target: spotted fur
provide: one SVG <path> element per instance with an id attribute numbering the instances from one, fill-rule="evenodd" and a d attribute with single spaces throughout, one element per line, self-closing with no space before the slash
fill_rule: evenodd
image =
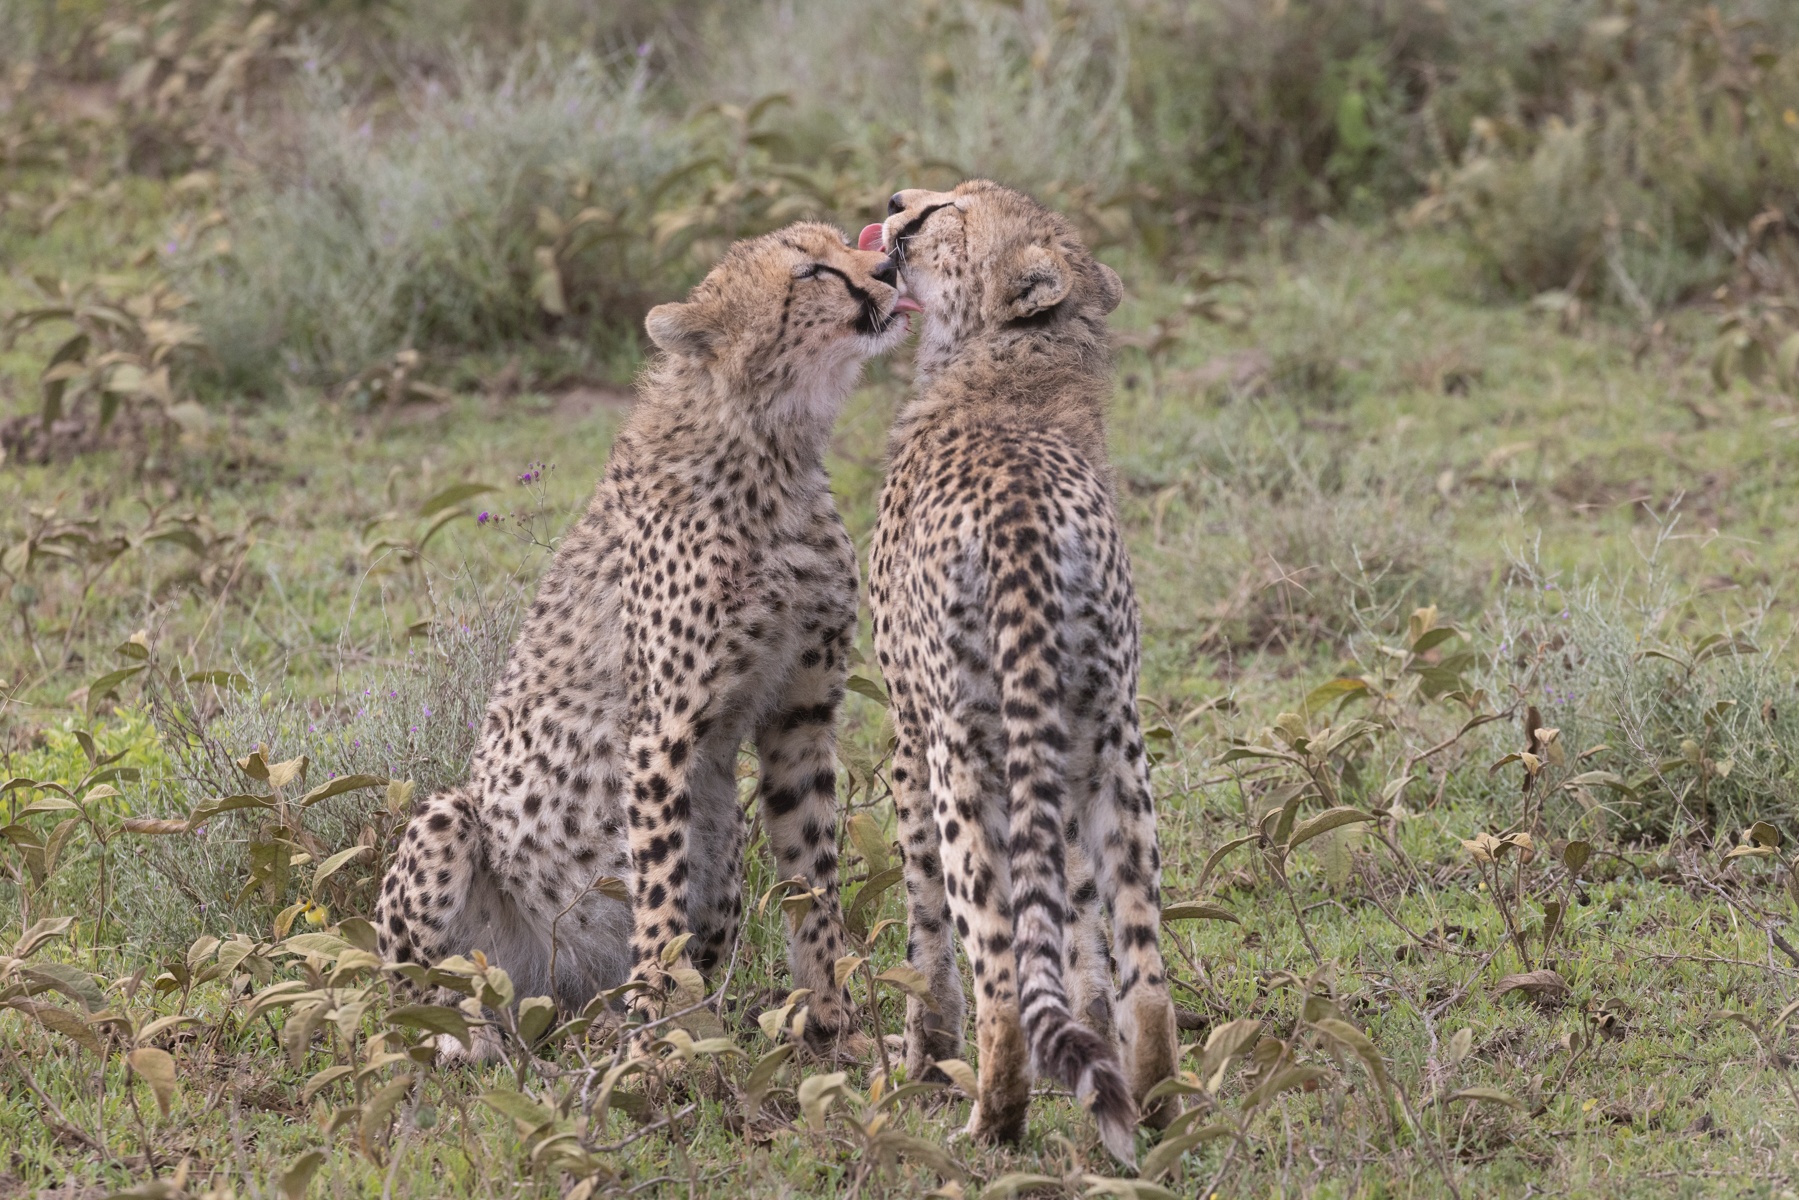
<path id="1" fill-rule="evenodd" d="M 803 224 L 735 246 L 685 302 L 653 309 L 645 326 L 663 353 L 640 380 L 638 405 L 614 443 L 607 470 L 585 515 L 562 539 L 489 706 L 468 783 L 420 801 L 384 882 L 377 915 L 384 956 L 423 963 L 479 949 L 510 972 L 520 995 L 549 994 L 570 1009 L 632 977 L 649 983 L 636 1002 L 652 1012 L 674 985 L 662 953 L 680 935 L 692 935 L 675 965 L 710 970 L 730 956 L 741 920 L 744 825 L 735 771 L 739 745 L 751 739 L 759 755 L 761 811 L 779 873 L 821 891 L 790 937 L 794 985 L 813 989 L 809 1033 L 826 1041 L 849 1029 L 850 1011 L 832 967 L 845 948 L 837 881 L 834 729 L 857 615 L 857 558 L 834 506 L 822 460 L 833 423 L 865 360 L 903 338 L 892 264 L 880 254 L 850 249 L 830 226 Z M 596 889 L 610 875 L 629 887 L 629 904 Z"/>
<path id="2" fill-rule="evenodd" d="M 1015 191 L 975 181 L 947 193 L 900 192 L 882 231 L 924 313 L 918 356 L 918 393 L 896 420 L 871 560 L 870 596 L 878 658 L 891 690 L 898 740 L 894 769 L 910 917 L 909 961 L 929 979 L 936 1010 L 913 1001 L 905 1029 L 910 1072 L 959 1053 L 964 1009 L 950 929 L 961 936 L 973 969 L 980 1086 L 970 1130 L 986 1140 L 1020 1138 L 1034 1073 L 1070 1086 L 1094 1114 L 1107 1147 L 1130 1162 L 1142 1096 L 1175 1069 L 1176 1029 L 1159 946 L 1159 853 L 1137 697 L 1140 622 L 1105 449 L 1103 411 L 1111 389 L 1105 318 L 1122 295 L 1117 275 L 1091 257 L 1068 222 Z M 1109 908 L 1119 982 L 1115 1004 L 1100 904 Z"/>

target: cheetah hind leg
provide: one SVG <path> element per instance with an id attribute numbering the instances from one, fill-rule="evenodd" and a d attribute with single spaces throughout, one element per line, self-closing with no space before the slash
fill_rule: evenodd
<path id="1" fill-rule="evenodd" d="M 482 853 L 472 794 L 464 787 L 431 794 L 418 802 L 382 885 L 376 913 L 378 949 L 383 960 L 429 965 L 480 946 L 487 929 L 470 927 L 471 897 L 482 882 Z M 444 1033 L 434 1037 L 439 1062 L 447 1064 L 490 1062 L 501 1058 L 499 1034 L 492 1026 L 477 1026 L 466 1043 Z M 426 993 L 408 984 L 405 990 L 425 1001 L 455 1008 L 462 997 L 443 988 Z"/>

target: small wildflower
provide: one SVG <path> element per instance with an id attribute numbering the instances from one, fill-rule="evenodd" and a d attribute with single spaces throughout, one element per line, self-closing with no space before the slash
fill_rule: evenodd
<path id="1" fill-rule="evenodd" d="M 1790 128 L 1799 129 L 1799 112 L 1792 108 L 1787 108 L 1783 114 L 1783 121 Z"/>
<path id="2" fill-rule="evenodd" d="M 491 518 L 489 511 L 483 511 L 476 517 L 478 525 L 484 525 L 488 523 Z"/>
<path id="3" fill-rule="evenodd" d="M 651 51 L 652 47 L 652 42 L 646 41 L 639 44 L 636 48 L 636 56 L 641 59 L 647 57 Z M 1790 109 L 1788 112 L 1789 119 L 1793 115 Z M 1795 123 L 1789 120 L 1789 124 Z"/>

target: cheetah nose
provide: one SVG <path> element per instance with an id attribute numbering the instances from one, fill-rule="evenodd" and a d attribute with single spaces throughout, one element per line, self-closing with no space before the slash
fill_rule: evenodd
<path id="1" fill-rule="evenodd" d="M 892 257 L 885 257 L 871 272 L 873 279 L 890 287 L 897 287 L 898 271 L 897 265 Z"/>
<path id="2" fill-rule="evenodd" d="M 903 193 L 896 192 L 889 198 L 888 205 L 888 211 L 889 215 L 896 215 L 904 211 L 905 205 L 903 198 Z"/>

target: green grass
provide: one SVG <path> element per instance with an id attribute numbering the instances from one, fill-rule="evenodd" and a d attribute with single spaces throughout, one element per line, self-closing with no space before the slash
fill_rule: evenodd
<path id="1" fill-rule="evenodd" d="M 1601 317 L 1569 332 L 1549 313 L 1487 295 L 1467 252 L 1441 235 L 1333 226 L 1243 248 L 1212 263 L 1251 281 L 1227 290 L 1241 324 L 1184 323 L 1166 356 L 1121 351 L 1112 442 L 1146 622 L 1144 698 L 1163 758 L 1156 770 L 1168 898 L 1219 903 L 1238 919 L 1166 927 L 1178 1001 L 1206 1029 L 1253 1017 L 1324 1075 L 1267 1103 L 1231 1141 L 1202 1144 L 1166 1183 L 1185 1196 L 1212 1182 L 1223 1196 L 1778 1195 L 1793 1181 L 1796 1104 L 1781 1013 L 1799 973 L 1767 936 L 1792 916 L 1775 860 L 1720 858 L 1754 818 L 1794 836 L 1792 589 L 1799 573 L 1799 487 L 1791 480 L 1799 407 L 1772 389 L 1715 393 L 1703 368 L 1701 317 L 1677 312 L 1654 341 Z M 74 784 L 88 768 L 74 731 L 91 727 L 80 689 L 128 660 L 114 648 L 144 628 L 157 672 L 241 671 L 247 689 L 122 687 L 90 723 L 142 776 L 118 784 L 133 815 L 172 816 L 247 782 L 221 760 L 269 739 L 271 759 L 310 754 L 313 776 L 358 769 L 428 785 L 458 775 L 467 743 L 442 695 L 474 704 L 553 540 L 600 474 L 620 412 L 571 396 L 469 392 L 446 404 L 372 415 L 309 391 L 257 404 L 225 402 L 174 451 L 133 476 L 114 452 L 0 472 L 5 545 L 47 519 L 84 518 L 129 536 L 189 513 L 206 553 L 163 542 L 133 547 L 104 569 L 48 558 L 11 584 L 0 641 L 5 775 Z M 248 1017 L 248 998 L 271 981 L 243 975 L 180 987 L 192 940 L 240 933 L 272 943 L 275 914 L 309 894 L 310 865 L 275 899 L 237 897 L 252 820 L 232 815 L 191 838 L 114 837 L 107 852 L 114 902 L 98 912 L 99 846 L 79 829 L 33 907 L 78 923 L 36 956 L 92 971 L 105 986 L 96 1055 L 12 1012 L 0 1024 L 0 1195 L 66 1185 L 98 1195 L 179 1176 L 188 1194 L 263 1195 L 309 1149 L 327 1148 L 311 1195 L 560 1194 L 573 1180 L 531 1167 L 537 1135 L 477 1099 L 493 1089 L 579 1097 L 585 1057 L 604 1067 L 609 1049 L 566 1044 L 537 1065 L 429 1073 L 386 1121 L 327 1129 L 349 1085 L 301 1100 L 307 1080 L 384 1031 L 385 996 L 291 1062 L 279 1037 L 287 1011 Z M 838 1105 L 824 1132 L 811 1131 L 788 1090 L 831 1064 L 790 1065 L 761 1119 L 745 1123 L 737 1097 L 748 1065 L 734 1058 L 628 1084 L 653 1113 L 682 1115 L 644 1136 L 622 1111 L 585 1130 L 607 1192 L 918 1195 L 940 1184 L 919 1153 L 878 1168 Z M 1376 810 L 1390 780 L 1403 811 L 1357 841 L 1338 836 L 1294 852 L 1285 887 L 1253 845 L 1232 852 L 1200 890 L 1207 855 L 1250 830 L 1281 778 L 1223 758 L 1334 677 L 1391 667 L 1412 610 L 1435 603 L 1483 658 L 1461 668 L 1499 720 L 1412 764 L 1469 713 L 1406 693 L 1309 721 L 1374 717 L 1379 731 L 1323 769 L 1345 802 Z M 1526 964 L 1461 843 L 1520 819 L 1520 766 L 1488 767 L 1521 744 L 1522 706 L 1535 702 L 1583 763 L 1546 766 L 1541 793 L 1590 767 L 1663 781 L 1547 793 L 1527 884 L 1534 898 L 1575 897 L 1552 949 L 1542 949 L 1542 907 L 1525 903 Z M 1049 1174 L 1072 1196 L 1114 1171 L 1069 1098 L 1044 1097 L 1022 1147 L 995 1151 L 956 1139 L 968 1101 L 939 1095 L 900 1101 L 893 1127 L 947 1151 L 970 1194 L 1011 1171 Z M 897 363 L 877 366 L 841 421 L 831 468 L 846 522 L 866 547 L 886 425 L 909 374 Z M 774 907 L 751 921 L 725 1001 L 724 1030 L 753 1060 L 772 1047 L 750 1016 L 785 996 L 779 917 Z M 8 229 L 6 249 L 35 267 L 118 261 L 153 223 Z M 890 831 L 879 705 L 856 697 L 844 737 L 854 802 Z M 199 1018 L 148 1039 L 172 1054 L 179 1081 L 168 1117 L 125 1069 L 133 1028 L 182 1011 Z M 330 800 L 305 818 L 328 852 L 391 829 L 379 791 Z M 1178 311 L 1187 285 L 1155 264 L 1120 259 L 1132 295 L 1116 324 L 1133 334 Z M 1308 988 L 1368 1036 L 1405 1101 L 1390 1108 L 1360 1061 L 1305 1019 Z M 412 561 L 379 538 L 417 538 L 427 498 L 466 480 L 491 484 Z M 1753 636 L 1755 651 L 1685 667 L 1636 655 L 1716 632 Z M 363 912 L 382 864 L 371 855 L 320 889 L 333 923 Z M 1570 987 L 1539 1005 L 1498 981 L 1547 960 Z M 22 348 L 4 361 L 11 409 L 32 408 L 36 362 Z M 1574 836 L 1597 851 L 1571 892 L 1554 845 Z M 1702 783 L 1718 807 L 1712 829 L 1669 814 Z M 63 816 L 15 814 L 42 790 L 15 789 L 0 805 L 43 838 Z M 302 978 L 330 963 L 275 955 L 271 979 Z M 1233 1067 L 1219 1096 L 1230 1120 L 1253 1082 Z M 890 926 L 872 949 L 878 969 L 899 962 L 904 937 Z M 758 849 L 745 885 L 754 900 L 776 881 Z M 882 1029 L 899 1030 L 899 996 L 881 988 Z M 875 1063 L 846 1063 L 847 1086 L 866 1092 Z M 183 745 L 166 719 L 187 714 L 204 736 Z M 1449 1098 L 1465 1088 L 1497 1089 L 1518 1104 Z M 1733 697 L 1713 742 L 1701 714 Z M 537 462 L 555 464 L 540 485 L 516 481 Z M 0 883 L 0 906 L 17 915 L 19 889 Z M 1545 685 L 1583 699 L 1559 711 Z M 377 1069 L 369 1093 L 406 1067 Z"/>

